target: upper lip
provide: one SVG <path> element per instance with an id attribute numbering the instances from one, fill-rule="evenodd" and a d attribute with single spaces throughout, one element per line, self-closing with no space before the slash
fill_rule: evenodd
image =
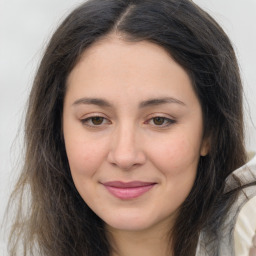
<path id="1" fill-rule="evenodd" d="M 106 186 L 114 187 L 119 188 L 131 188 L 147 186 L 156 184 L 156 182 L 152 182 L 136 181 L 127 182 L 119 181 L 111 181 L 107 182 L 103 182 L 102 184 Z"/>

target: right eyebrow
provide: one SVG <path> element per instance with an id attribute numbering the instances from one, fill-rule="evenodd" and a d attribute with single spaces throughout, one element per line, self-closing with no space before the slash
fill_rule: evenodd
<path id="1" fill-rule="evenodd" d="M 112 105 L 107 101 L 102 99 L 96 98 L 81 98 L 77 100 L 71 105 L 78 105 L 82 104 L 97 105 L 101 107 L 111 107 Z"/>

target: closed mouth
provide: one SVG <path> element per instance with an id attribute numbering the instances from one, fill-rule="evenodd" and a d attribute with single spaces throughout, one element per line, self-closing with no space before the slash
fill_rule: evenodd
<path id="1" fill-rule="evenodd" d="M 145 193 L 153 188 L 157 183 L 153 182 L 133 181 L 129 182 L 115 181 L 112 181 L 108 182 L 102 183 L 109 192 L 114 196 L 120 199 L 126 200 L 131 199 L 133 199 L 141 196 Z"/>

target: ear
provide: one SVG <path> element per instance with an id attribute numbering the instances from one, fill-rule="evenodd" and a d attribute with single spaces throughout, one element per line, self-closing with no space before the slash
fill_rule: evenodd
<path id="1" fill-rule="evenodd" d="M 205 156 L 209 153 L 210 149 L 210 138 L 208 137 L 204 137 L 206 138 L 203 138 L 200 150 L 200 154 L 201 156 Z"/>

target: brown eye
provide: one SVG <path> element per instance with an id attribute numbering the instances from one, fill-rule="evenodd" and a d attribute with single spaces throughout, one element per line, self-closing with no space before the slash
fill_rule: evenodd
<path id="1" fill-rule="evenodd" d="M 166 118 L 162 117 L 157 117 L 153 118 L 153 123 L 156 125 L 163 125 L 165 122 Z"/>
<path id="2" fill-rule="evenodd" d="M 81 119 L 82 126 L 83 125 L 84 125 L 91 128 L 102 128 L 107 126 L 105 125 L 110 125 L 111 123 L 112 122 L 108 119 L 104 117 L 100 116 L 93 116 L 83 119 Z"/>
<path id="3" fill-rule="evenodd" d="M 166 117 L 158 116 L 156 116 L 152 118 L 147 121 L 146 123 L 149 124 L 154 127 L 161 128 L 166 128 L 176 123 L 176 120 L 171 119 Z"/>
<path id="4" fill-rule="evenodd" d="M 96 117 L 92 117 L 91 120 L 92 124 L 95 125 L 101 125 L 103 123 L 104 119 L 103 117 L 95 116 Z"/>

